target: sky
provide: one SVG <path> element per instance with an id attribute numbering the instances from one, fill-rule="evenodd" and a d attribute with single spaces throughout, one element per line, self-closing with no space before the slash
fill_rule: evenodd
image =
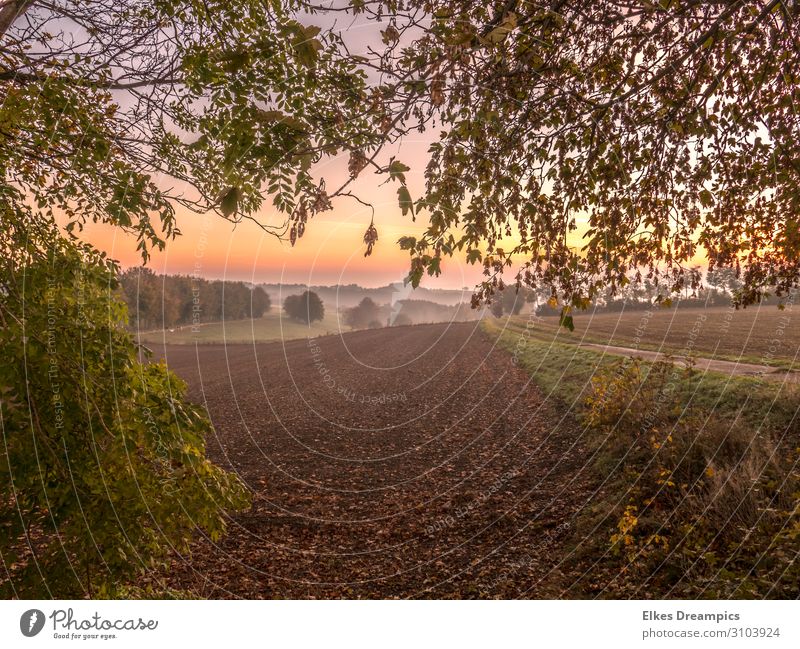
<path id="1" fill-rule="evenodd" d="M 383 286 L 403 279 L 409 271 L 409 253 L 400 250 L 396 240 L 403 236 L 419 236 L 425 229 L 425 214 L 415 222 L 410 215 L 402 216 L 397 200 L 397 183 L 384 183 L 386 178 L 366 169 L 351 187 L 354 193 L 374 206 L 374 220 L 379 239 L 370 257 L 364 257 L 363 235 L 370 223 L 371 210 L 353 199 L 345 197 L 335 199 L 332 210 L 318 215 L 309 222 L 304 237 L 293 247 L 248 220 L 235 225 L 214 214 L 197 214 L 179 207 L 176 220 L 182 235 L 168 242 L 165 252 L 154 252 L 148 265 L 156 272 L 171 274 L 191 274 L 210 279 L 223 279 L 270 283 L 319 285 L 358 284 L 367 287 Z M 425 132 L 406 136 L 401 143 L 386 147 L 377 162 L 386 165 L 392 156 L 412 168 L 405 174 L 413 200 L 419 198 L 424 188 L 424 170 L 429 156 L 428 147 L 440 131 L 435 124 Z M 110 226 L 87 224 L 83 236 L 126 268 L 142 264 L 135 238 Z M 440 278 L 424 277 L 421 285 L 430 288 L 472 288 L 482 280 L 482 265 L 467 265 L 462 256 L 444 259 Z M 380 50 L 380 23 L 340 19 L 344 14 L 335 14 L 352 54 L 366 54 L 368 47 Z M 324 177 L 328 188 L 338 187 L 348 176 L 346 152 L 335 158 L 323 159 L 312 171 L 316 178 Z M 285 221 L 268 199 L 264 210 L 255 216 L 263 223 L 276 226 Z M 570 234 L 570 245 L 580 246 L 584 219 L 577 216 L 579 231 Z M 323 16 L 315 15 L 302 22 L 330 27 Z M 508 272 L 514 276 L 513 266 Z"/>
<path id="2" fill-rule="evenodd" d="M 399 249 L 397 242 L 401 236 L 419 236 L 424 230 L 426 220 L 424 214 L 415 222 L 410 215 L 402 216 L 397 199 L 397 183 L 382 184 L 386 178 L 365 170 L 353 186 L 353 192 L 374 206 L 379 239 L 371 256 L 365 258 L 363 237 L 371 218 L 371 209 L 352 199 L 344 196 L 334 201 L 332 210 L 318 215 L 309 221 L 305 234 L 293 247 L 249 221 L 233 224 L 212 213 L 198 214 L 178 207 L 176 219 L 181 235 L 167 244 L 163 252 L 154 251 L 148 265 L 156 272 L 170 274 L 192 274 L 207 278 L 249 281 L 256 283 L 296 283 L 314 285 L 358 284 L 367 287 L 383 286 L 403 279 L 409 271 L 409 253 Z M 135 238 L 111 226 L 87 223 L 82 236 L 128 268 L 142 263 Z M 430 138 L 409 139 L 386 152 L 387 160 L 392 154 L 412 168 L 406 175 L 413 199 L 419 197 L 424 185 L 423 175 Z M 421 285 L 431 288 L 453 288 L 472 287 L 481 280 L 481 266 L 467 265 L 461 258 L 455 257 L 443 264 L 443 274 L 438 278 L 425 277 Z M 347 176 L 347 155 L 322 162 L 315 172 L 325 177 L 327 186 L 332 187 Z M 256 216 L 262 223 L 278 225 L 284 221 L 267 199 L 266 208 Z"/>
<path id="3" fill-rule="evenodd" d="M 382 184 L 386 178 L 365 170 L 352 187 L 354 193 L 374 206 L 379 239 L 370 257 L 364 257 L 363 236 L 370 223 L 371 209 L 350 198 L 335 199 L 332 210 L 318 215 L 309 222 L 304 237 L 293 247 L 259 228 L 257 224 L 247 221 L 234 225 L 213 214 L 201 215 L 179 208 L 176 220 L 182 236 L 168 242 L 164 252 L 155 252 L 148 264 L 155 272 L 174 274 L 194 274 L 207 278 L 273 283 L 297 283 L 313 285 L 359 284 L 366 287 L 375 287 L 402 280 L 409 271 L 409 253 L 400 250 L 397 241 L 401 236 L 419 236 L 424 230 L 424 215 L 414 223 L 410 215 L 403 216 L 397 203 L 397 183 Z M 368 47 L 382 48 L 379 23 L 336 13 L 329 15 L 319 14 L 301 19 L 305 23 L 340 29 L 352 54 L 366 54 Z M 386 148 L 379 161 L 385 164 L 392 155 L 412 168 L 406 175 L 412 198 L 419 198 L 424 187 L 424 170 L 428 157 L 427 149 L 439 129 L 405 138 L 402 144 Z M 133 237 L 103 224 L 87 224 L 82 236 L 128 268 L 142 263 Z M 482 280 L 482 266 L 467 265 L 463 259 L 455 257 L 442 263 L 443 274 L 438 278 L 425 277 L 421 285 L 431 288 L 453 288 L 472 287 Z M 336 158 L 324 160 L 313 169 L 315 177 L 325 177 L 327 187 L 337 187 L 347 176 L 347 157 L 345 153 Z M 265 208 L 257 217 L 262 223 L 278 225 L 285 219 L 272 208 L 269 198 Z"/>

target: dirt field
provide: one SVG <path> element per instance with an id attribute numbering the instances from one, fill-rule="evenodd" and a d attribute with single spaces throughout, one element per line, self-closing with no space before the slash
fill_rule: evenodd
<path id="1" fill-rule="evenodd" d="M 217 431 L 209 450 L 215 460 L 238 471 L 254 492 L 254 507 L 230 521 L 230 534 L 218 545 L 200 539 L 191 557 L 175 560 L 167 582 L 201 597 L 302 598 L 343 597 L 556 597 L 573 578 L 563 574 L 559 561 L 576 512 L 587 505 L 591 483 L 578 427 L 535 389 L 528 374 L 513 365 L 507 352 L 495 350 L 474 323 L 401 327 L 274 344 L 161 348 L 171 368 L 190 382 L 194 400 L 206 402 Z"/>
<path id="2" fill-rule="evenodd" d="M 771 305 L 737 310 L 720 307 L 704 309 L 655 309 L 651 312 L 605 313 L 577 312 L 574 317 L 575 331 L 571 333 L 562 328 L 558 331 L 557 318 L 551 317 L 541 318 L 543 330 L 566 342 L 587 342 L 673 353 L 683 355 L 693 352 L 700 356 L 794 369 L 800 369 L 800 306 L 789 305 L 783 311 Z M 526 318 L 521 316 L 513 320 L 524 324 Z"/>

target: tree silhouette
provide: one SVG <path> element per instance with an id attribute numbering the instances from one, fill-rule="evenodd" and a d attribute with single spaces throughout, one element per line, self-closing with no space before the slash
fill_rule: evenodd
<path id="1" fill-rule="evenodd" d="M 368 297 L 364 297 L 357 306 L 346 310 L 344 314 L 344 323 L 355 329 L 371 327 L 371 323 L 381 320 L 381 307 Z"/>
<path id="2" fill-rule="evenodd" d="M 324 317 L 325 312 L 323 302 L 315 292 L 310 291 L 306 291 L 302 294 L 288 296 L 284 301 L 283 309 L 288 316 L 295 320 L 309 324 L 315 321 L 321 321 Z"/>

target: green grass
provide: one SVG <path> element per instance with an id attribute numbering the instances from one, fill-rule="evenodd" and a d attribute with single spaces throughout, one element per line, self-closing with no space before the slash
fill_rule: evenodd
<path id="1" fill-rule="evenodd" d="M 503 348 L 510 352 L 518 365 L 530 373 L 533 379 L 549 398 L 556 398 L 572 409 L 575 416 L 581 416 L 585 399 L 590 394 L 592 378 L 598 373 L 620 363 L 623 358 L 578 346 L 573 338 L 557 336 L 537 326 L 525 330 L 524 323 L 512 318 L 507 326 L 503 320 L 485 319 L 482 324 L 484 331 Z M 714 416 L 732 420 L 738 417 L 743 421 L 756 426 L 787 425 L 797 409 L 797 385 L 766 381 L 754 377 L 734 376 L 713 372 L 695 371 L 687 374 L 677 373 L 676 391 L 683 406 L 688 410 L 714 411 Z"/>
<path id="2" fill-rule="evenodd" d="M 192 326 L 186 325 L 173 331 L 163 330 L 143 332 L 138 336 L 141 343 L 189 344 L 242 343 L 265 342 L 298 339 L 338 333 L 342 331 L 348 331 L 349 327 L 340 324 L 336 313 L 328 313 L 322 321 L 314 322 L 311 326 L 288 319 L 284 313 L 272 312 L 259 319 L 236 320 L 201 324 L 193 331 Z"/>

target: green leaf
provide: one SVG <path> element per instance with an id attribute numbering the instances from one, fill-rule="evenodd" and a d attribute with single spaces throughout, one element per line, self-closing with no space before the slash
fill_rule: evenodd
<path id="1" fill-rule="evenodd" d="M 402 250 L 413 250 L 416 245 L 416 238 L 409 236 L 404 236 L 399 239 L 398 242 L 399 245 Z"/>
<path id="2" fill-rule="evenodd" d="M 427 270 L 429 276 L 439 276 L 441 273 L 441 266 L 440 268 L 441 258 L 439 257 L 435 257 L 429 262 Z"/>
<path id="3" fill-rule="evenodd" d="M 472 249 L 467 252 L 466 259 L 468 263 L 473 264 L 482 260 L 482 255 L 481 251 L 477 249 Z"/>
<path id="4" fill-rule="evenodd" d="M 417 288 L 419 286 L 424 270 L 422 265 L 417 265 L 414 269 L 410 271 L 404 282 L 406 284 L 410 283 L 413 288 Z"/>
<path id="5" fill-rule="evenodd" d="M 402 185 L 397 191 L 399 203 L 403 216 L 407 215 L 409 211 L 413 214 L 414 213 L 413 202 L 411 198 L 410 194 L 406 186 Z"/>
<path id="6" fill-rule="evenodd" d="M 397 160 L 393 160 L 389 166 L 389 172 L 391 180 L 399 180 L 405 186 L 406 180 L 404 173 L 410 170 L 410 167 Z"/>

